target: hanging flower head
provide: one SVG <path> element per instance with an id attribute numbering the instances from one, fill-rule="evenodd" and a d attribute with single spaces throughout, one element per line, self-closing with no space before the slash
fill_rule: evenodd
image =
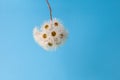
<path id="1" fill-rule="evenodd" d="M 64 27 L 62 23 L 58 20 L 56 18 L 52 19 L 52 11 L 49 3 L 48 0 L 45 1 L 47 2 L 50 12 L 50 20 L 46 22 L 42 25 L 41 24 L 40 28 L 35 27 L 33 31 L 33 36 L 36 42 L 42 47 L 46 50 L 54 50 L 59 46 L 62 44 L 63 44 L 67 37 L 67 32 Z"/>

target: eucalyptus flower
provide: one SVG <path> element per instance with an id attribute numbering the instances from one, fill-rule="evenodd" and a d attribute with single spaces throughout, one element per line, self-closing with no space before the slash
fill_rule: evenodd
<path id="1" fill-rule="evenodd" d="M 48 7 L 50 11 L 50 20 L 47 21 L 42 24 L 39 28 L 37 27 L 36 26 L 33 30 L 33 35 L 34 39 L 36 42 L 37 43 L 43 48 L 46 50 L 56 50 L 56 48 L 57 48 L 64 43 L 67 38 L 68 34 L 65 28 L 64 29 L 64 25 L 57 19 L 56 18 L 52 19 L 52 11 L 49 3 L 48 0 L 46 0 L 46 1 L 48 5 Z"/>
<path id="2" fill-rule="evenodd" d="M 67 32 L 64 27 L 63 24 L 60 23 L 57 19 L 53 19 L 53 21 L 49 21 L 48 23 L 48 21 L 45 23 L 39 28 L 35 27 L 33 30 L 33 35 L 36 42 L 42 47 L 47 50 L 54 50 L 59 46 L 62 44 L 63 44 L 67 37 Z"/>

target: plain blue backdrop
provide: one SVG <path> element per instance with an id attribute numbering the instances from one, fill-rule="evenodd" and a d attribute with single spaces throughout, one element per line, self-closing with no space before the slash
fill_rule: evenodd
<path id="1" fill-rule="evenodd" d="M 120 0 L 48 0 L 51 4 L 53 12 L 53 16 L 61 20 L 69 32 L 69 36 L 65 44 L 53 52 L 48 52 L 46 51 L 36 44 L 33 38 L 32 33 L 34 26 L 40 26 L 44 21 L 49 20 L 49 13 L 47 5 L 45 0 L 0 0 L 0 80 L 120 80 Z"/>

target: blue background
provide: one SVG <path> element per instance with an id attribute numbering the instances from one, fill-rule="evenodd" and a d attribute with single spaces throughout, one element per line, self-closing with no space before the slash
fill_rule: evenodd
<path id="1" fill-rule="evenodd" d="M 56 17 L 61 20 L 69 32 L 69 36 L 65 44 L 59 48 L 54 52 L 48 52 L 44 50 L 39 46 L 35 42 L 33 38 L 32 33 L 34 26 L 40 26 L 44 21 L 49 20 L 49 12 L 45 0 L 0 0 L 0 80 L 120 80 L 120 0 L 48 0 L 51 4 L 53 11 L 53 17 Z"/>

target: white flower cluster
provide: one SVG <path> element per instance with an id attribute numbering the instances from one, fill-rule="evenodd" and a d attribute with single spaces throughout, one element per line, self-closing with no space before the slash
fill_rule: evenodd
<path id="1" fill-rule="evenodd" d="M 36 42 L 42 47 L 46 50 L 54 50 L 59 46 L 62 44 L 63 44 L 67 37 L 67 32 L 64 28 L 64 26 L 56 19 L 52 19 L 54 20 L 46 22 L 40 27 L 42 28 L 39 28 L 35 27 L 33 31 L 33 36 Z"/>

